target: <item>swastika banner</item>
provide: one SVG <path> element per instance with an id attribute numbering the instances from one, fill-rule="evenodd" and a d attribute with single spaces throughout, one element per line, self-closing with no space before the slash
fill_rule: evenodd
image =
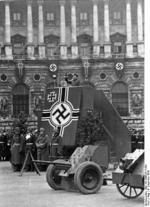
<path id="1" fill-rule="evenodd" d="M 76 142 L 76 135 L 78 124 L 78 119 L 87 114 L 87 110 L 92 109 L 93 111 L 102 112 L 103 123 L 105 127 L 103 138 L 111 143 L 113 150 L 114 148 L 118 158 L 119 159 L 124 156 L 126 153 L 131 151 L 131 142 L 127 127 L 126 127 L 118 113 L 111 103 L 107 99 L 104 94 L 104 92 L 100 90 L 96 90 L 91 87 L 69 87 L 51 88 L 47 88 L 45 96 L 45 105 L 42 113 L 41 126 L 45 128 L 48 135 L 51 141 L 52 131 L 55 128 L 59 128 L 60 134 L 62 137 L 62 144 L 65 146 L 75 146 Z"/>
<path id="2" fill-rule="evenodd" d="M 49 72 L 51 77 L 54 78 L 57 76 L 59 68 L 59 61 L 57 60 L 51 60 L 53 61 L 49 61 L 48 64 Z"/>
<path id="3" fill-rule="evenodd" d="M 45 96 L 45 103 L 44 108 L 42 113 L 42 117 L 40 126 L 45 128 L 48 135 L 51 141 L 52 133 L 53 129 L 55 128 L 59 128 L 60 132 L 60 136 L 62 136 L 63 140 L 63 145 L 66 146 L 74 146 L 78 120 L 79 118 L 80 109 L 81 93 L 81 88 L 79 87 L 74 88 L 74 87 L 62 87 L 58 88 L 52 88 L 54 89 L 47 88 L 47 90 Z"/>

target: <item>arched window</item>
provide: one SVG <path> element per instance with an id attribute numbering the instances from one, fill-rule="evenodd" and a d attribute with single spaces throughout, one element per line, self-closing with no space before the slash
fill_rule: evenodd
<path id="1" fill-rule="evenodd" d="M 17 84 L 13 89 L 12 93 L 13 95 L 13 114 L 14 116 L 18 116 L 20 112 L 24 112 L 27 116 L 29 113 L 29 90 L 25 84 Z"/>
<path id="2" fill-rule="evenodd" d="M 113 85 L 112 92 L 112 103 L 121 116 L 128 116 L 128 89 L 127 85 L 123 82 L 117 82 Z"/>

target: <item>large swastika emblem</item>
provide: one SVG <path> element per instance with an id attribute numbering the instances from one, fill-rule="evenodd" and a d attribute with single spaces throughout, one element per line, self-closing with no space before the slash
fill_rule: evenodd
<path id="1" fill-rule="evenodd" d="M 54 125 L 57 126 L 61 125 L 65 125 L 70 121 L 72 114 L 72 110 L 68 103 L 59 103 L 53 107 L 51 115 L 51 119 Z"/>
<path id="2" fill-rule="evenodd" d="M 59 93 L 56 94 L 55 91 L 51 91 L 47 96 L 47 102 L 52 104 L 49 105 L 52 107 L 44 109 L 42 113 L 42 121 L 45 121 L 49 123 L 49 125 L 53 127 L 54 128 L 59 127 L 60 131 L 60 136 L 63 136 L 65 128 L 67 127 L 73 122 L 77 121 L 79 117 L 79 108 L 74 108 L 73 104 L 68 99 L 69 92 L 69 88 L 67 87 L 62 87 L 64 88 L 59 88 Z"/>
<path id="3" fill-rule="evenodd" d="M 119 71 L 124 69 L 124 67 L 123 63 L 119 62 L 115 64 L 117 65 L 115 67 L 117 68 L 115 69 Z"/>

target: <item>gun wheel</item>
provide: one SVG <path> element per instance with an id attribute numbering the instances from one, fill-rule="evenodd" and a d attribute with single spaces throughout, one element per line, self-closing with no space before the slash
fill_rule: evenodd
<path id="1" fill-rule="evenodd" d="M 142 194 L 143 190 L 142 188 L 134 187 L 133 187 L 128 184 L 116 184 L 116 186 L 121 195 L 123 195 L 125 197 L 129 199 L 136 198 Z"/>
<path id="2" fill-rule="evenodd" d="M 100 166 L 93 162 L 82 162 L 78 167 L 76 172 L 74 176 L 74 180 L 75 184 L 81 193 L 85 194 L 89 194 L 96 193 L 100 188 L 102 186 L 103 180 L 102 170 L 101 170 Z"/>
<path id="3" fill-rule="evenodd" d="M 60 178 L 62 177 L 58 175 L 60 171 L 61 170 L 56 167 L 58 166 L 53 165 L 49 165 L 47 169 L 46 176 L 47 184 L 48 182 L 49 186 L 55 190 L 61 190 L 63 189 L 61 185 L 62 178 Z"/>

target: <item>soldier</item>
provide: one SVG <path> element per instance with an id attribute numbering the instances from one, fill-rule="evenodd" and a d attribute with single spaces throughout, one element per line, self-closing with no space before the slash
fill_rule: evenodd
<path id="1" fill-rule="evenodd" d="M 51 156 L 55 157 L 60 156 L 63 154 L 62 151 L 63 150 L 62 147 L 62 138 L 59 134 L 59 129 L 57 128 L 56 127 L 53 131 L 51 143 L 51 147 L 50 152 Z"/>
<path id="2" fill-rule="evenodd" d="M 73 74 L 72 82 L 72 86 L 79 86 L 80 85 L 80 81 L 78 75 L 79 74 Z"/>
<path id="3" fill-rule="evenodd" d="M 11 155 L 10 149 L 11 145 L 11 143 L 12 135 L 10 130 L 8 130 L 7 133 L 6 137 L 7 141 L 6 146 L 6 161 L 10 161 Z"/>
<path id="4" fill-rule="evenodd" d="M 45 129 L 44 128 L 40 128 L 39 136 L 38 137 L 36 141 L 37 153 L 37 159 L 40 160 L 48 161 L 49 159 L 49 151 L 48 146 L 49 148 L 48 141 L 48 137 L 45 133 Z M 43 165 L 45 164 L 41 165 L 43 164 L 40 165 L 41 170 L 45 170 L 47 168 Z"/>
<path id="5" fill-rule="evenodd" d="M 39 133 L 38 129 L 34 129 L 32 132 L 33 148 L 32 153 L 35 160 L 37 159 L 37 154 L 36 141 L 39 135 Z"/>
<path id="6" fill-rule="evenodd" d="M 0 161 L 3 160 L 4 160 L 4 139 L 3 134 L 4 133 L 0 132 Z"/>
<path id="7" fill-rule="evenodd" d="M 35 153 L 35 138 L 34 136 L 31 128 L 28 128 L 27 133 L 25 136 L 25 156 L 27 156 L 27 153 L 30 151 L 32 155 Z M 32 171 L 33 169 L 33 164 L 30 156 L 29 156 L 26 163 L 26 170 L 28 171 Z"/>
<path id="8" fill-rule="evenodd" d="M 8 150 L 7 147 L 7 136 L 8 136 L 5 130 L 3 130 L 2 137 L 3 137 L 4 145 L 3 159 L 4 160 L 6 160 L 6 156 L 8 152 L 6 151 Z"/>
<path id="9" fill-rule="evenodd" d="M 20 137 L 20 131 L 19 127 L 16 127 L 14 131 L 14 134 L 12 138 L 11 149 L 11 163 L 14 171 L 19 171 L 21 168 L 21 163 L 20 148 L 20 140 L 21 142 Z"/>

